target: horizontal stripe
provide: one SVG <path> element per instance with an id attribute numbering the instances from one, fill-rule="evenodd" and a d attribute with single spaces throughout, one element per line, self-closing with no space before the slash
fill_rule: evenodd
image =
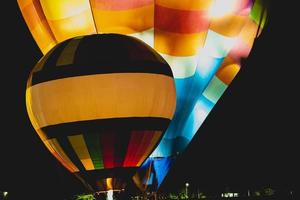
<path id="1" fill-rule="evenodd" d="M 112 33 L 127 34 L 131 34 L 147 30 L 148 29 L 153 28 L 154 24 L 154 5 L 150 5 L 146 6 L 129 10 L 121 11 L 117 11 L 103 10 L 93 9 L 93 12 L 96 26 L 99 33 Z"/>
<path id="2" fill-rule="evenodd" d="M 206 10 L 210 8 L 213 2 L 213 0 L 186 0 L 182 1 L 178 0 L 155 0 L 155 4 L 161 6 L 169 8 L 177 9 L 182 10 Z"/>
<path id="3" fill-rule="evenodd" d="M 154 33 L 154 49 L 160 53 L 166 54 L 174 56 L 194 56 L 198 51 L 200 47 L 202 47 L 205 41 L 206 34 L 207 32 L 196 33 L 192 34 L 184 34 L 174 33 L 163 31 L 155 28 Z"/>
<path id="4" fill-rule="evenodd" d="M 96 32 L 94 21 L 90 10 L 88 10 L 75 15 L 69 17 L 55 20 L 51 20 L 47 18 L 49 25 L 50 26 L 57 41 L 60 42 L 68 39 L 71 38 L 84 35 L 95 34 Z"/>
<path id="5" fill-rule="evenodd" d="M 75 135 L 79 132 L 84 132 L 91 135 L 95 135 L 100 133 L 104 130 L 118 130 L 122 131 L 131 130 L 151 130 L 160 131 L 164 132 L 167 128 L 170 122 L 170 119 L 163 118 L 145 117 L 137 117 L 133 118 L 124 118 L 104 119 L 84 121 L 73 122 L 54 125 L 48 126 L 41 129 L 45 133 L 46 133 L 48 138 L 54 138 Z"/>
<path id="6" fill-rule="evenodd" d="M 31 93 L 31 97 L 29 105 L 40 127 L 63 123 L 81 121 L 99 119 L 133 117 L 151 117 L 172 118 L 175 108 L 176 101 L 175 86 L 173 79 L 163 75 L 135 73 L 123 74 L 102 74 L 59 79 L 38 84 L 28 88 L 26 92 Z"/>
<path id="7" fill-rule="evenodd" d="M 92 14 L 91 11 L 89 0 L 71 0 L 73 1 L 67 0 L 40 0 L 40 2 L 43 8 L 43 10 L 48 20 L 57 20 L 71 17 L 79 14 L 86 11 L 90 11 L 90 15 Z"/>
<path id="8" fill-rule="evenodd" d="M 59 44 L 59 48 L 52 53 L 48 58 L 42 58 L 47 60 L 42 68 L 48 71 L 56 71 L 57 63 L 67 47 L 76 49 L 77 45 L 73 46 L 68 43 L 73 43 L 74 40 L 79 40 L 80 43 L 78 47 L 72 65 L 67 67 L 74 67 L 86 69 L 88 65 L 89 66 L 95 66 L 99 67 L 104 68 L 111 68 L 111 65 L 118 65 L 124 66 L 123 62 L 124 63 L 128 63 L 124 65 L 136 66 L 142 63 L 162 63 L 166 66 L 160 66 L 167 70 L 171 73 L 167 63 L 156 51 L 148 46 L 138 39 L 129 36 L 118 34 L 96 34 L 92 35 L 84 36 L 77 37 L 73 39 Z M 101 54 L 98 54 L 100 50 Z M 106 66 L 110 65 L 109 67 Z"/>
<path id="9" fill-rule="evenodd" d="M 212 19 L 210 23 L 210 27 L 209 28 L 213 31 L 225 36 L 230 37 L 237 36 L 240 32 L 244 25 L 246 21 L 246 16 L 231 15 L 227 15 L 221 18 L 213 19 Z"/>
<path id="10" fill-rule="evenodd" d="M 86 68 L 88 67 L 80 67 L 73 64 L 70 66 L 66 66 L 50 71 L 44 70 L 35 72 L 31 84 L 34 85 L 45 82 L 60 79 L 74 77 L 82 76 L 99 74 L 100 75 L 119 73 L 125 73 L 123 74 L 130 73 L 144 73 L 155 74 L 160 75 L 158 74 L 165 75 L 171 77 L 173 76 L 172 72 L 170 68 L 164 64 L 160 63 L 145 62 L 125 63 L 121 64 L 123 60 L 116 59 L 116 63 L 110 63 L 112 62 L 106 63 L 104 62 L 100 64 L 106 64 L 107 67 L 98 66 L 92 67 Z"/>
<path id="11" fill-rule="evenodd" d="M 174 56 L 163 54 L 161 54 L 162 56 L 168 63 L 171 67 L 174 77 L 175 78 L 186 78 L 194 75 L 197 65 L 198 59 L 198 55 L 192 56 L 188 56 L 184 57 Z"/>
<path id="12" fill-rule="evenodd" d="M 145 6 L 148 5 L 154 4 L 154 0 L 114 0 L 90 0 L 92 8 L 94 8 L 100 10 L 125 10 L 132 9 Z"/>
<path id="13" fill-rule="evenodd" d="M 95 168 L 91 159 L 91 157 L 87 148 L 87 146 L 84 140 L 83 135 L 74 135 L 72 136 L 68 136 L 68 139 L 72 146 L 78 157 L 82 163 L 86 171 L 87 170 L 94 170 Z"/>
<path id="14" fill-rule="evenodd" d="M 198 33 L 204 31 L 208 29 L 209 22 L 207 12 L 201 11 L 194 11 L 196 10 L 191 11 L 174 9 L 164 7 L 157 5 L 155 5 L 155 16 L 154 27 L 164 31 L 172 32 L 177 33 Z M 174 19 L 176 19 L 176 22 L 174 22 Z"/>

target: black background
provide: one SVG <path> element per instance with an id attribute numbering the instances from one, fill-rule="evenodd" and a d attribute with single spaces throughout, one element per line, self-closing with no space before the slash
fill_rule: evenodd
<path id="1" fill-rule="evenodd" d="M 297 38 L 297 12 L 293 12 L 291 2 L 275 1 L 270 1 L 269 16 L 269 21 L 262 35 L 256 42 L 249 57 L 245 62 L 241 71 L 208 117 L 203 125 L 182 157 L 178 161 L 163 184 L 162 191 L 180 187 L 187 181 L 192 185 L 197 185 L 203 188 L 222 188 L 226 186 L 258 187 L 267 185 L 285 188 L 296 188 L 299 180 L 299 150 L 298 145 L 299 123 L 299 80 L 298 76 L 299 44 Z M 1 15 L 1 92 L 0 103 L 1 107 L 0 154 L 0 191 L 8 191 L 12 199 L 60 199 L 73 193 L 81 192 L 80 184 L 48 153 L 31 126 L 26 113 L 25 100 L 26 81 L 32 67 L 42 55 L 32 38 L 21 15 L 16 2 L 12 1 L 7 1 L 3 3 Z"/>

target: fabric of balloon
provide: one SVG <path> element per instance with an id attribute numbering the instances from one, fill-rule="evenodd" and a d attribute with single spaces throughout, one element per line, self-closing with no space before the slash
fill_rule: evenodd
<path id="1" fill-rule="evenodd" d="M 34 68 L 28 81 L 26 93 L 26 103 L 29 116 L 32 124 L 49 151 L 71 172 L 76 174 L 91 191 L 124 190 L 126 180 L 130 180 L 133 174 L 149 155 L 160 140 L 164 132 L 167 128 L 175 111 L 176 99 L 175 86 L 171 69 L 167 63 L 150 47 L 136 38 L 117 34 L 102 34 L 74 38 L 59 44 L 42 58 Z"/>
<path id="2" fill-rule="evenodd" d="M 156 50 L 170 65 L 175 79 L 177 100 L 175 116 L 162 140 L 150 157 L 151 162 L 159 162 L 163 159 L 169 159 L 172 164 L 174 159 L 183 152 L 209 113 L 225 91 L 228 86 L 240 69 L 241 59 L 248 56 L 255 40 L 260 34 L 266 22 L 267 15 L 263 0 L 172 0 L 76 0 L 72 1 L 64 0 L 18 0 L 19 6 L 30 31 L 41 50 L 46 53 L 57 43 L 72 37 L 97 33 L 116 33 L 128 35 L 141 39 Z M 142 170 L 156 170 L 152 165 L 142 167 L 140 173 L 133 179 L 141 189 L 145 188 L 141 174 L 148 174 Z M 172 165 L 171 164 L 159 169 L 161 177 L 155 181 L 157 189 L 160 186 Z"/>

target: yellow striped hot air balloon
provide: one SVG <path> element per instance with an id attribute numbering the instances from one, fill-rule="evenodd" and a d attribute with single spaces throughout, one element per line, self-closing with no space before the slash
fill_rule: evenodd
<path id="1" fill-rule="evenodd" d="M 176 99 L 175 88 L 172 72 L 169 66 L 160 55 L 140 40 L 127 36 L 115 34 L 101 34 L 74 38 L 61 43 L 54 48 L 43 57 L 33 69 L 28 82 L 26 93 L 26 104 L 31 123 L 50 152 L 71 172 L 78 176 L 91 191 L 121 190 L 125 188 L 125 183 L 150 154 L 161 138 L 171 120 L 175 110 Z"/>

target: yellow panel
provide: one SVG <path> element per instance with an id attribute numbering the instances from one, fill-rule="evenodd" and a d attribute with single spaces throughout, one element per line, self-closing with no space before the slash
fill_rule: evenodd
<path id="1" fill-rule="evenodd" d="M 56 139 L 51 139 L 46 141 L 48 142 L 48 143 L 56 153 L 58 156 L 59 154 L 60 159 L 58 159 L 66 168 L 70 170 L 71 168 L 72 172 L 77 172 L 79 171 L 77 167 L 76 167 L 65 153 Z M 44 142 L 45 144 L 47 143 L 45 142 Z"/>
<path id="2" fill-rule="evenodd" d="M 83 135 L 75 135 L 73 136 L 68 136 L 68 138 L 72 146 L 78 157 L 82 163 L 86 170 L 93 170 L 95 169 L 89 153 L 88 149 L 84 140 Z"/>
<path id="3" fill-rule="evenodd" d="M 235 36 L 239 34 L 246 21 L 247 16 L 230 15 L 226 15 L 226 16 L 219 18 L 212 18 L 211 23 L 210 21 L 210 26 L 209 28 L 215 32 L 216 32 L 225 36 L 231 37 Z"/>
<path id="4" fill-rule="evenodd" d="M 60 42 L 65 40 L 71 38 L 79 36 L 94 34 L 96 33 L 96 31 L 92 15 L 90 10 L 81 13 L 70 17 L 58 20 L 48 20 L 48 22 L 50 26 L 57 41 Z"/>
<path id="5" fill-rule="evenodd" d="M 27 89 L 26 93 L 33 96 L 26 105 L 31 109 L 39 127 L 43 127 L 63 123 L 87 120 L 128 117 L 154 117 L 171 118 L 174 112 L 176 101 L 176 97 L 173 78 L 163 75 L 157 74 L 135 73 L 116 73 L 114 74 L 100 74 L 85 76 L 80 76 L 61 79 L 46 82 L 35 85 Z"/>
<path id="6" fill-rule="evenodd" d="M 146 159 L 153 149 L 153 148 L 157 143 L 159 140 L 162 134 L 162 132 L 160 131 L 155 131 L 155 133 L 152 139 L 151 140 L 151 141 L 140 160 L 138 161 L 137 166 L 139 167 L 142 163 Z"/>
<path id="7" fill-rule="evenodd" d="M 155 4 L 166 7 L 175 9 L 184 10 L 206 10 L 210 8 L 213 2 L 213 0 L 155 0 Z"/>
<path id="8" fill-rule="evenodd" d="M 154 5 L 149 5 L 151 6 L 146 6 L 139 8 L 128 10 L 122 11 L 100 10 L 94 9 L 93 11 L 97 29 L 99 33 L 113 33 L 128 34 L 132 34 L 138 32 L 144 31 L 153 27 L 154 25 Z"/>
<path id="9" fill-rule="evenodd" d="M 207 32 L 196 33 L 190 34 L 184 34 L 174 33 L 163 31 L 156 29 L 155 28 L 154 37 L 154 47 L 158 52 L 174 56 L 191 56 L 196 55 L 200 47 L 204 46 L 205 39 Z"/>
<path id="10" fill-rule="evenodd" d="M 90 15 L 92 14 L 91 11 L 89 0 L 40 0 L 40 2 L 43 8 L 43 10 L 48 20 L 57 20 L 66 18 L 71 17 L 75 15 L 77 15 L 88 10 L 90 11 Z"/>

